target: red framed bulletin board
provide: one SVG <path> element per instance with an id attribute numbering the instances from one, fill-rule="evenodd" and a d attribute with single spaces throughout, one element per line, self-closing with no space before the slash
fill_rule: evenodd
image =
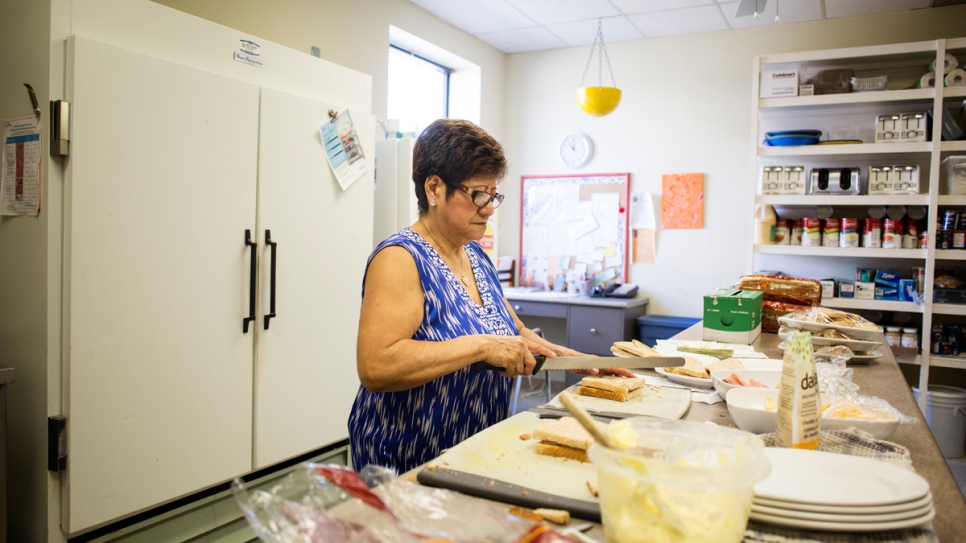
<path id="1" fill-rule="evenodd" d="M 574 278 L 579 282 L 585 272 L 595 286 L 614 282 L 625 283 L 628 276 L 629 223 L 627 210 L 629 199 L 630 173 L 609 173 L 604 174 L 537 176 L 521 176 L 520 271 L 518 285 L 540 288 L 553 285 L 557 275 L 564 275 L 568 283 Z"/>

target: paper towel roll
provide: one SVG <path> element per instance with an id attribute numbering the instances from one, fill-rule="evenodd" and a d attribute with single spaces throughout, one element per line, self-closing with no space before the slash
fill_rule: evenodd
<path id="1" fill-rule="evenodd" d="M 946 87 L 961 87 L 966 86 L 966 71 L 957 68 L 949 72 L 944 79 Z"/>
<path id="2" fill-rule="evenodd" d="M 958 61 L 955 56 L 949 53 L 946 53 L 944 59 L 943 73 L 947 74 L 958 67 Z M 936 72 L 936 63 L 937 62 L 933 61 L 930 66 L 930 71 Z"/>
<path id="3" fill-rule="evenodd" d="M 931 88 L 935 86 L 936 76 L 935 72 L 928 72 L 922 76 L 917 85 L 917 87 L 924 88 Z"/>

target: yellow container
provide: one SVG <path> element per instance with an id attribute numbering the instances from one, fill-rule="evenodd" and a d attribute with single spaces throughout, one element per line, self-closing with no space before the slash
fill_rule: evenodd
<path id="1" fill-rule="evenodd" d="M 598 467 L 601 516 L 608 543 L 685 542 L 720 543 L 738 543 L 742 540 L 750 512 L 754 485 L 768 475 L 771 466 L 763 453 L 764 443 L 757 435 L 734 429 L 694 422 L 629 418 L 617 437 L 619 444 L 633 446 L 622 450 L 608 449 L 594 444 L 589 451 L 590 458 Z"/>
<path id="2" fill-rule="evenodd" d="M 576 90 L 577 101 L 581 109 L 590 115 L 599 116 L 604 116 L 614 111 L 620 102 L 621 96 L 621 90 L 613 87 L 581 87 Z"/>

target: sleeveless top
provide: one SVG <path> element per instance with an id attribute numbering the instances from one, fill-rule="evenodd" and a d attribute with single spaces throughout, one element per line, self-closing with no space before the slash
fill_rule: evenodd
<path id="1" fill-rule="evenodd" d="M 359 470 L 370 464 L 387 467 L 401 474 L 438 456 L 441 451 L 504 419 L 508 414 L 511 379 L 502 377 L 495 371 L 475 372 L 468 366 L 414 388 L 395 392 L 370 392 L 364 386 L 359 387 L 348 421 L 353 468 Z M 443 341 L 470 334 L 518 335 L 519 331 L 506 305 L 494 265 L 478 243 L 473 241 L 465 246 L 483 303 L 482 307 L 472 300 L 460 280 L 455 276 L 432 246 L 418 234 L 407 227 L 379 244 L 369 258 L 368 266 L 379 251 L 388 246 L 401 246 L 411 254 L 416 263 L 424 295 L 423 321 L 412 339 L 426 341 Z"/>

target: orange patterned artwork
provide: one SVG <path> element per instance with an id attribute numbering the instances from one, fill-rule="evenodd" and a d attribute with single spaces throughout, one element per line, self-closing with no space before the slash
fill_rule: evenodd
<path id="1" fill-rule="evenodd" d="M 683 174 L 662 174 L 661 219 L 662 228 L 703 228 L 703 173 L 687 173 Z"/>

